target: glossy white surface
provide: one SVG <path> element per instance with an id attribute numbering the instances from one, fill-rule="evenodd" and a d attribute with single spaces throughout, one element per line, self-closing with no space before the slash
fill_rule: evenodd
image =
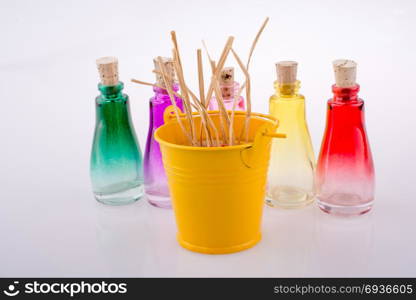
<path id="1" fill-rule="evenodd" d="M 156 1 L 2 1 L 0 7 L 2 45 L 0 49 L 1 115 L 0 179 L 1 191 L 0 222 L 0 276 L 337 276 L 416 276 L 416 203 L 415 199 L 416 141 L 414 118 L 416 104 L 413 87 L 416 76 L 416 46 L 414 36 L 416 3 L 411 1 L 349 1 L 349 10 L 332 1 L 228 1 Z M 142 148 L 147 134 L 149 88 L 135 85 L 127 81 L 132 77 L 153 82 L 152 57 L 170 54 L 169 31 L 176 28 L 188 79 L 195 75 L 196 49 L 204 37 L 215 58 L 219 55 L 228 33 L 236 37 L 236 48 L 244 59 L 258 27 L 266 15 L 271 17 L 270 23 L 258 44 L 251 68 L 254 111 L 266 112 L 275 77 L 274 61 L 292 59 L 299 61 L 299 76 L 307 103 L 307 116 L 316 155 L 318 151 L 325 121 L 326 99 L 330 97 L 333 80 L 331 60 L 342 57 L 355 59 L 358 63 L 358 81 L 362 87 L 360 94 L 366 102 L 367 126 L 376 166 L 377 193 L 375 209 L 366 216 L 348 219 L 327 216 L 314 205 L 300 210 L 265 209 L 262 241 L 252 249 L 235 254 L 212 256 L 193 253 L 183 249 L 176 243 L 173 212 L 152 207 L 144 201 L 124 207 L 107 207 L 95 202 L 90 191 L 88 168 L 94 121 L 94 100 L 98 78 L 94 60 L 99 56 L 114 55 L 119 57 L 121 77 L 131 98 L 131 111 Z"/>

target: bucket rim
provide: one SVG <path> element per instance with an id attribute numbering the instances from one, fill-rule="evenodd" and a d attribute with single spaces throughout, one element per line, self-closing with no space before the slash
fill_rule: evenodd
<path id="1" fill-rule="evenodd" d="M 253 142 L 238 145 L 228 146 L 220 146 L 206 147 L 196 146 L 180 145 L 168 142 L 159 137 L 159 130 L 164 126 L 168 124 L 168 123 L 164 124 L 155 130 L 154 136 L 157 142 L 166 146 L 185 150 L 204 151 L 225 151 L 230 150 L 245 149 L 253 147 Z M 278 119 L 270 115 L 259 113 L 251 113 L 251 116 L 260 117 L 265 119 L 270 122 L 275 122 L 277 128 L 279 124 Z M 245 115 L 248 114 L 244 111 L 234 111 L 235 115 Z M 208 114 L 217 114 L 220 112 L 217 110 L 213 111 L 208 111 Z M 199 116 L 198 112 L 193 114 L 196 116 Z M 177 122 L 175 119 L 170 122 Z M 182 115 L 181 118 L 185 118 Z"/>

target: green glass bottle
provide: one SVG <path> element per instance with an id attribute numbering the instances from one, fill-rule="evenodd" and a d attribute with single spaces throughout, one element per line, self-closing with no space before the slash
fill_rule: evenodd
<path id="1" fill-rule="evenodd" d="M 97 60 L 97 63 L 101 79 L 101 83 L 97 86 L 101 94 L 96 97 L 96 123 L 90 163 L 90 172 L 93 190 L 96 199 L 102 203 L 112 205 L 121 205 L 130 203 L 136 201 L 142 197 L 143 193 L 142 156 L 140 149 L 131 120 L 129 106 L 129 99 L 127 95 L 122 93 L 124 84 L 118 80 L 117 59 L 113 57 L 105 57 Z"/>

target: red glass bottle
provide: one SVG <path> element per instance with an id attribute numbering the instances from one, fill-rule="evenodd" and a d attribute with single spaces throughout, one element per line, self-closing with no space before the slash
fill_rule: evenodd
<path id="1" fill-rule="evenodd" d="M 334 96 L 328 100 L 326 128 L 317 165 L 317 179 L 318 201 L 320 208 L 327 213 L 342 215 L 359 215 L 367 212 L 372 208 L 374 197 L 374 170 L 372 156 L 365 128 L 364 111 L 364 101 L 358 97 L 359 85 L 355 83 L 355 70 L 353 84 L 347 87 L 335 85 L 332 88 Z"/>

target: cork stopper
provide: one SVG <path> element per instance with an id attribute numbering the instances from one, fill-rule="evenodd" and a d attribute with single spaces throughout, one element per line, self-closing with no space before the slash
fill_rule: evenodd
<path id="1" fill-rule="evenodd" d="M 102 85 L 111 86 L 117 85 L 119 81 L 118 74 L 118 59 L 115 57 L 107 56 L 109 57 L 102 57 L 96 60 L 96 62 L 98 69 Z"/>
<path id="2" fill-rule="evenodd" d="M 233 84 L 234 80 L 234 68 L 232 67 L 226 67 L 222 69 L 220 75 L 220 84 L 225 84 L 229 85 Z"/>
<path id="3" fill-rule="evenodd" d="M 355 61 L 349 60 L 344 59 L 334 60 L 333 65 L 335 76 L 336 86 L 341 87 L 350 87 L 356 85 L 356 73 L 357 65 Z"/>
<path id="4" fill-rule="evenodd" d="M 281 61 L 277 63 L 276 64 L 276 68 L 278 80 L 278 82 L 282 84 L 286 84 L 295 83 L 297 79 L 297 67 L 298 63 L 295 61 Z"/>
<path id="5" fill-rule="evenodd" d="M 172 59 L 167 57 L 162 57 L 162 62 L 166 71 L 169 76 L 171 80 L 171 87 L 175 81 L 176 73 L 175 74 L 174 64 Z M 165 87 L 165 83 L 161 74 L 156 74 L 156 84 L 162 87 Z M 153 59 L 154 65 L 156 71 L 160 71 L 157 57 Z"/>
<path id="6" fill-rule="evenodd" d="M 232 67 L 226 67 L 221 70 L 219 82 L 222 96 L 225 99 L 229 99 L 233 97 L 234 95 L 234 68 Z"/>

